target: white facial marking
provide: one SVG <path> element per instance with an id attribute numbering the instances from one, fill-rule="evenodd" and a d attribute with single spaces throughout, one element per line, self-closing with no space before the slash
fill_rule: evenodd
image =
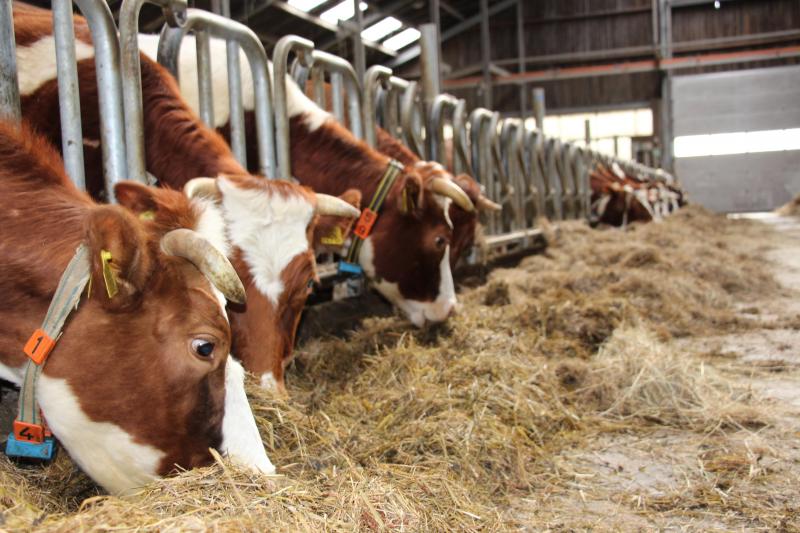
<path id="1" fill-rule="evenodd" d="M 226 43 L 223 39 L 210 38 L 210 47 L 214 117 L 214 127 L 221 127 L 229 122 L 229 103 L 227 79 L 227 60 Z M 195 36 L 185 36 L 182 44 L 179 59 L 179 81 L 182 95 L 196 114 L 199 110 L 199 93 L 197 81 L 197 62 Z M 287 76 L 287 113 L 289 118 L 302 114 L 306 114 L 305 121 L 310 131 L 314 131 L 330 118 L 330 114 L 326 112 L 309 99 L 294 81 Z M 252 111 L 255 107 L 254 88 L 251 71 L 245 53 L 240 50 L 241 80 L 244 111 Z M 157 56 L 159 35 L 139 34 L 139 50 L 155 61 Z M 273 77 L 271 62 L 269 68 L 269 75 Z"/>
<path id="2" fill-rule="evenodd" d="M 284 288 L 281 276 L 283 270 L 295 256 L 308 250 L 309 244 L 306 230 L 314 214 L 314 208 L 305 198 L 299 195 L 284 197 L 264 189 L 241 189 L 223 177 L 219 179 L 224 214 L 232 244 L 239 248 L 250 271 L 257 289 L 276 306 Z"/>
<path id="3" fill-rule="evenodd" d="M 443 209 L 444 217 L 449 228 L 452 230 L 454 226 L 450 217 L 449 210 L 452 203 L 452 199 L 448 197 L 438 194 L 433 194 L 434 198 L 438 205 Z"/>
<path id="4" fill-rule="evenodd" d="M 118 426 L 108 422 L 96 422 L 88 418 L 81 408 L 78 400 L 68 383 L 64 380 L 41 375 L 38 382 L 37 397 L 42 410 L 53 433 L 69 452 L 71 456 L 85 472 L 108 491 L 115 494 L 129 494 L 157 477 L 158 468 L 165 454 L 155 447 L 134 442 L 130 435 Z"/>
<path id="5" fill-rule="evenodd" d="M 246 395 L 244 385 L 244 370 L 240 363 L 229 357 L 226 365 L 225 411 L 223 422 L 223 439 L 222 450 L 232 461 L 240 465 L 265 474 L 275 474 L 275 468 L 267 456 Z"/>
<path id="6" fill-rule="evenodd" d="M 195 230 L 212 243 L 211 244 L 229 258 L 231 252 L 231 248 L 226 233 L 225 221 L 222 209 L 215 201 L 207 198 L 197 197 L 190 200 L 198 215 L 198 221 Z"/>
<path id="7" fill-rule="evenodd" d="M 46 82 L 56 79 L 57 75 L 55 48 L 55 38 L 51 35 L 42 38 L 28 46 L 16 48 L 19 90 L 21 96 L 30 95 Z M 80 61 L 94 56 L 94 48 L 90 45 L 76 39 L 75 46 L 76 60 Z"/>
<path id="8" fill-rule="evenodd" d="M 277 391 L 277 381 L 274 376 L 272 372 L 266 372 L 261 375 L 260 384 L 263 389 L 268 390 Z"/>
<path id="9" fill-rule="evenodd" d="M 387 281 L 383 279 L 376 281 L 376 273 L 374 265 L 374 247 L 369 236 L 362 244 L 360 256 L 360 263 L 366 275 L 372 279 L 372 286 L 393 304 L 398 307 L 415 326 L 420 327 L 424 326 L 426 322 L 441 322 L 446 320 L 457 304 L 454 283 L 450 267 L 449 254 L 449 245 L 445 248 L 445 252 L 440 263 L 440 283 L 437 298 L 431 302 L 414 300 L 403 297 L 397 283 Z"/>

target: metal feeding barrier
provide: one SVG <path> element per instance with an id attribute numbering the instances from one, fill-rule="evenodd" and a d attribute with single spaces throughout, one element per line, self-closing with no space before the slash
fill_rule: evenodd
<path id="1" fill-rule="evenodd" d="M 207 125 L 215 126 L 210 37 L 226 39 L 231 144 L 234 155 L 243 164 L 247 164 L 240 59 L 242 52 L 252 73 L 259 170 L 266 177 L 291 179 L 289 111 L 287 93 L 293 80 L 304 90 L 308 80 L 315 103 L 326 108 L 358 138 L 375 148 L 378 144 L 377 127 L 381 127 L 423 159 L 439 162 L 455 175 L 468 173 L 479 183 L 487 197 L 503 209 L 481 213 L 485 237 L 484 247 L 493 256 L 527 248 L 541 232 L 540 218 L 556 221 L 591 217 L 591 172 L 599 165 L 615 168 L 643 182 L 670 185 L 675 180 L 666 172 L 544 135 L 539 129 L 529 127 L 522 118 L 501 118 L 499 113 L 480 107 L 469 111 L 464 100 L 448 94 L 422 94 L 422 84 L 395 76 L 391 69 L 380 65 L 368 68 L 362 81 L 351 63 L 342 58 L 316 49 L 312 41 L 291 34 L 280 39 L 274 48 L 272 71 L 263 45 L 250 28 L 229 18 L 229 0 L 214 0 L 216 13 L 187 7 L 187 0 L 124 0 L 120 9 L 119 38 L 108 5 L 102 0 L 74 0 L 89 23 L 93 41 L 98 84 L 103 165 L 107 199 L 113 202 L 113 184 L 123 177 L 146 182 L 141 79 L 138 42 L 138 17 L 143 3 L 160 6 L 167 21 L 159 38 L 158 61 L 178 78 L 178 61 L 183 38 L 192 33 L 196 40 L 200 116 Z M 64 160 L 69 175 L 79 187 L 84 187 L 83 151 L 71 0 L 53 0 L 53 10 Z M 11 0 L 0 0 L 0 117 L 19 121 L 20 113 Z M 488 257 L 471 254 L 472 261 L 484 261 Z"/>
<path id="2" fill-rule="evenodd" d="M 228 53 L 227 57 L 231 144 L 235 157 L 243 166 L 247 166 L 239 54 L 238 49 L 242 50 L 248 62 L 252 76 L 254 93 L 254 108 L 258 154 L 258 168 L 261 175 L 274 178 L 277 174 L 272 98 L 272 88 L 267 55 L 261 42 L 251 29 L 226 17 L 198 9 L 188 8 L 184 16 L 185 22 L 179 27 L 164 26 L 160 35 L 157 59 L 178 79 L 180 50 L 183 39 L 189 32 L 194 32 L 196 45 L 199 104 L 200 118 L 210 127 L 215 127 L 213 103 L 213 88 L 209 39 L 213 37 L 226 39 Z"/>

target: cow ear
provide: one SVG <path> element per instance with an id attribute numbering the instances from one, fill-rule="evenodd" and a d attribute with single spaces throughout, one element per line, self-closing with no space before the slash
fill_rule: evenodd
<path id="1" fill-rule="evenodd" d="M 153 213 L 157 210 L 158 204 L 155 197 L 155 189 L 140 183 L 132 181 L 123 181 L 118 183 L 114 186 L 114 190 L 116 198 L 119 204 L 139 215 L 146 213 Z"/>
<path id="2" fill-rule="evenodd" d="M 117 206 L 100 206 L 92 210 L 86 220 L 85 231 L 86 240 L 90 252 L 91 274 L 91 298 L 96 299 L 107 308 L 122 309 L 135 304 L 150 275 L 153 262 L 152 253 L 148 246 L 148 239 L 140 221 L 130 213 Z"/>
<path id="3" fill-rule="evenodd" d="M 412 215 L 418 212 L 423 207 L 423 184 L 421 176 L 415 172 L 407 173 L 401 178 L 401 193 L 398 199 L 398 208 L 402 213 Z"/>
<path id="4" fill-rule="evenodd" d="M 345 241 L 349 236 L 356 219 L 351 217 L 328 215 L 320 215 L 318 219 L 317 223 L 314 229 L 313 240 L 314 249 L 316 253 L 329 252 L 341 250 Z M 360 210 L 361 208 L 362 193 L 356 189 L 349 189 L 339 196 L 339 198 Z"/>

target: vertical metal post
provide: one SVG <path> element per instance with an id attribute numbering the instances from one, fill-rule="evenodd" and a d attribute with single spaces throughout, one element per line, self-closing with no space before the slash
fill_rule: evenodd
<path id="1" fill-rule="evenodd" d="M 525 53 L 524 26 L 524 17 L 523 0 L 517 0 L 517 36 L 518 58 L 518 71 L 520 74 L 526 72 Z M 521 83 L 519 88 L 520 94 L 520 117 L 524 120 L 527 114 L 527 88 L 525 83 Z"/>
<path id="2" fill-rule="evenodd" d="M 239 45 L 235 40 L 227 39 L 226 42 L 229 102 L 230 116 L 230 130 L 231 148 L 236 158 L 243 166 L 247 167 L 243 103 L 242 105 L 241 71 Z M 230 19 L 230 0 L 212 0 L 212 11 Z"/>
<path id="3" fill-rule="evenodd" d="M 185 12 L 186 4 L 185 0 L 124 0 L 120 8 L 119 19 L 119 26 L 121 57 L 121 68 L 126 141 L 128 178 L 146 183 L 144 140 L 144 116 L 141 89 L 142 85 L 138 41 L 138 21 L 141 8 L 144 3 L 152 3 L 170 10 L 173 23 L 177 23 L 176 17 Z"/>
<path id="4" fill-rule="evenodd" d="M 343 123 L 345 118 L 344 104 L 343 100 L 344 84 L 343 74 L 335 72 L 331 74 L 331 88 L 332 108 L 334 116 L 338 122 Z"/>
<path id="5" fill-rule="evenodd" d="M 75 0 L 82 14 L 87 20 L 93 39 L 97 77 L 100 123 L 100 130 L 106 198 L 108 202 L 114 203 L 114 184 L 127 176 L 121 81 L 120 76 L 120 51 L 116 25 L 107 2 L 103 0 Z"/>
<path id="6" fill-rule="evenodd" d="M 354 7 L 355 30 L 353 35 L 354 53 L 354 66 L 359 80 L 363 80 L 366 69 L 365 49 L 361 33 L 363 29 L 363 15 L 360 8 L 361 0 L 352 0 Z"/>
<path id="7" fill-rule="evenodd" d="M 591 120 L 587 118 L 584 122 L 585 145 L 588 150 L 591 146 L 592 137 L 591 134 Z"/>
<path id="8" fill-rule="evenodd" d="M 480 0 L 481 30 L 482 75 L 483 77 L 483 106 L 490 109 L 493 107 L 492 88 L 492 80 L 490 68 L 491 58 L 489 22 L 488 0 Z"/>
<path id="9" fill-rule="evenodd" d="M 613 138 L 613 148 L 615 157 L 619 157 L 619 137 L 615 135 Z"/>
<path id="10" fill-rule="evenodd" d="M 426 105 L 431 105 L 436 96 L 441 93 L 440 72 L 440 60 L 438 52 L 438 48 L 439 44 L 435 26 L 432 24 L 423 24 L 418 27 L 421 33 L 420 41 L 421 53 L 420 57 L 421 63 L 421 76 L 423 88 L 423 97 Z"/>
<path id="11" fill-rule="evenodd" d="M 19 89 L 17 76 L 16 59 L 16 52 L 12 8 L 12 0 L 0 0 L 0 118 L 19 122 L 21 118 Z"/>
<path id="12" fill-rule="evenodd" d="M 544 88 L 537 87 L 532 90 L 533 100 L 533 110 L 536 122 L 536 128 L 542 133 L 544 133 L 544 120 L 546 107 L 545 104 L 545 93 Z"/>
<path id="13" fill-rule="evenodd" d="M 195 38 L 197 61 L 197 74 L 199 105 L 199 114 L 202 121 L 211 128 L 215 127 L 213 103 L 212 73 L 211 68 L 210 45 L 210 39 L 208 31 L 203 29 L 195 29 Z"/>
<path id="14" fill-rule="evenodd" d="M 85 190 L 85 184 L 83 142 L 75 47 L 72 7 L 72 0 L 53 0 L 52 5 L 53 26 L 54 32 L 57 70 L 62 146 L 62 154 L 65 166 L 65 170 L 78 189 Z"/>
<path id="15" fill-rule="evenodd" d="M 435 24 L 424 24 L 419 27 L 421 34 L 420 42 L 421 52 L 420 58 L 421 62 L 421 77 L 422 81 L 424 109 L 426 115 L 424 119 L 426 123 L 432 111 L 432 106 L 435 99 L 440 92 L 441 88 L 440 83 L 440 68 L 438 51 L 439 47 Z M 426 135 L 426 150 L 429 158 L 431 157 L 434 139 L 432 134 Z"/>

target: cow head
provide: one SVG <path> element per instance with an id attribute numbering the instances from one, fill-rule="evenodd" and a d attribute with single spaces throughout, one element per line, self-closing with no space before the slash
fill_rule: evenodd
<path id="1" fill-rule="evenodd" d="M 449 316 L 457 303 L 450 263 L 450 254 L 454 233 L 454 226 L 449 214 L 451 204 L 455 203 L 466 211 L 474 211 L 474 206 L 468 195 L 447 176 L 428 174 L 425 169 L 412 165 L 405 168 L 392 187 L 369 237 L 363 243 L 359 260 L 375 288 L 402 311 L 415 325 L 422 326 L 429 322 L 441 322 Z"/>
<path id="2" fill-rule="evenodd" d="M 176 227 L 193 227 L 206 236 L 218 235 L 230 244 L 228 254 L 243 282 L 247 298 L 247 305 L 243 312 L 230 313 L 233 335 L 233 352 L 244 364 L 247 369 L 258 377 L 262 386 L 284 392 L 284 369 L 291 359 L 296 331 L 304 304 L 317 280 L 314 247 L 316 231 L 328 236 L 336 226 L 344 234 L 360 211 L 349 202 L 335 197 L 313 193 L 310 189 L 287 182 L 246 176 L 222 176 L 216 179 L 198 178 L 187 183 L 183 195 L 175 191 L 153 189 L 130 183 L 118 185 L 116 191 L 119 202 L 140 213 L 152 213 L 153 221 L 164 232 Z M 361 196 L 349 191 L 342 196 L 357 205 Z"/>
<path id="3" fill-rule="evenodd" d="M 208 240 L 185 228 L 158 236 L 145 228 L 142 222 L 118 206 L 92 207 L 85 221 L 85 238 L 91 256 L 91 287 L 88 296 L 70 319 L 38 382 L 37 396 L 50 428 L 82 469 L 111 493 L 125 493 L 177 468 L 190 468 L 211 463 L 210 447 L 229 455 L 233 460 L 268 474 L 275 471 L 265 452 L 245 394 L 242 367 L 230 358 L 231 334 L 225 311 L 225 298 L 243 302 L 245 292 L 231 264 Z M 118 290 L 110 297 L 104 280 L 101 250 L 111 253 L 110 268 Z"/>

